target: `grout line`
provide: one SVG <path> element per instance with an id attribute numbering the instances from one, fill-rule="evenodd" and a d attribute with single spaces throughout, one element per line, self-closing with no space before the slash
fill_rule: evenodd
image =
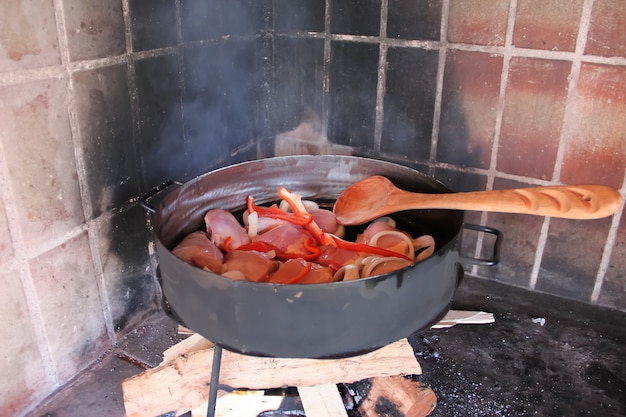
<path id="1" fill-rule="evenodd" d="M 101 309 L 109 343 L 113 343 L 115 339 L 111 311 L 106 293 L 106 289 L 101 259 L 98 247 L 98 238 L 94 236 L 92 215 L 93 211 L 89 190 L 87 175 L 88 169 L 86 168 L 82 142 L 83 133 L 80 128 L 80 119 L 78 115 L 78 106 L 76 102 L 76 92 L 71 62 L 67 30 L 65 19 L 64 6 L 61 0 L 54 1 L 57 21 L 57 33 L 62 60 L 68 74 L 67 89 L 67 107 L 77 175 L 79 190 L 90 249 L 92 264 L 95 274 L 95 282 L 99 297 L 99 302 Z"/>
<path id="2" fill-rule="evenodd" d="M 603 250 L 596 278 L 590 299 L 591 304 L 597 304 L 600 296 L 604 280 L 610 267 L 611 257 L 613 250 L 617 243 L 617 234 L 620 227 L 622 216 L 624 216 L 624 206 L 623 204 L 619 211 L 613 216 L 611 224 Z M 625 173 L 621 192 L 623 198 L 626 194 L 626 175 Z"/>
<path id="3" fill-rule="evenodd" d="M 578 116 L 573 114 L 576 95 L 576 91 L 581 67 L 581 59 L 586 45 L 586 41 L 589 29 L 593 0 L 585 0 L 582 11 L 574 56 L 572 58 L 572 64 L 570 73 L 564 113 L 556 156 L 555 159 L 555 164 L 552 176 L 554 181 L 558 181 L 560 178 L 564 156 L 571 134 L 571 126 L 572 120 Z"/>
<path id="4" fill-rule="evenodd" d="M 43 372 L 46 378 L 54 387 L 60 384 L 59 378 L 45 330 L 45 325 L 32 275 L 31 275 L 22 234 L 19 225 L 19 213 L 22 211 L 13 197 L 14 194 L 10 179 L 10 173 L 6 158 L 7 154 L 4 148 L 5 140 L 0 140 L 0 200 L 3 204 L 7 221 L 7 226 L 13 247 L 14 264 L 17 270 L 26 303 L 26 308 L 29 320 L 32 325 L 34 339 L 41 358 Z M 8 269 L 8 265 L 4 265 L 4 269 Z M 0 137 L 4 134 L 0 130 Z"/>
<path id="5" fill-rule="evenodd" d="M 447 33 L 449 14 L 449 0 L 444 0 L 442 4 L 441 22 L 440 29 L 440 41 L 442 46 L 438 52 L 438 63 L 436 85 L 434 109 L 433 116 L 431 140 L 431 144 L 428 164 L 430 176 L 434 174 L 434 169 L 433 165 L 436 161 L 440 123 L 442 102 L 443 86 L 447 53 Z"/>
<path id="6" fill-rule="evenodd" d="M 496 115 L 489 167 L 487 174 L 487 179 L 486 190 L 492 190 L 497 170 L 496 168 L 503 117 L 510 64 L 514 49 L 513 44 L 513 39 L 514 29 L 517 11 L 517 0 L 511 0 L 509 7 L 509 11 L 507 23 L 507 28 L 505 36 L 505 45 L 502 49 L 503 63 L 500 81 L 500 87 Z M 484 240 L 482 233 L 477 239 L 475 256 L 480 257 Z M 488 212 L 481 213 L 481 224 L 487 224 L 489 216 Z M 477 272 L 477 266 L 473 266 L 473 272 Z"/>
<path id="7" fill-rule="evenodd" d="M 321 127 L 321 136 L 324 138 L 329 138 L 330 100 L 330 67 L 331 53 L 330 30 L 331 19 L 330 12 L 330 8 L 331 0 L 325 0 L 325 31 L 323 35 L 324 42 L 323 59 L 323 66 L 322 71 L 323 75 L 322 84 L 322 104 Z"/>
<path id="8" fill-rule="evenodd" d="M 534 290 L 536 287 L 543 257 L 546 246 L 551 218 L 549 217 L 545 217 L 539 235 L 537 247 L 528 285 L 530 290 Z"/>
<path id="9" fill-rule="evenodd" d="M 373 152 L 380 152 L 381 147 L 384 121 L 384 99 L 386 87 L 387 57 L 388 46 L 386 32 L 387 34 L 388 0 L 382 0 L 381 3 L 380 29 L 379 34 L 380 39 L 379 46 L 379 58 L 377 74 L 377 80 L 376 103 L 375 114 L 374 137 Z"/>

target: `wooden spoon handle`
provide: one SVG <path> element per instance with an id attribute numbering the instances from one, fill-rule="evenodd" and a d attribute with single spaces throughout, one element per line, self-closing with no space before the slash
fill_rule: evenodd
<path id="1" fill-rule="evenodd" d="M 606 217 L 615 213 L 623 205 L 623 200 L 618 191 L 610 187 L 601 185 L 576 185 L 572 186 L 553 186 L 474 192 L 439 194 L 417 194 L 395 189 L 392 192 L 387 204 L 395 206 L 395 211 L 417 208 L 438 208 L 528 214 L 574 219 L 592 219 Z"/>

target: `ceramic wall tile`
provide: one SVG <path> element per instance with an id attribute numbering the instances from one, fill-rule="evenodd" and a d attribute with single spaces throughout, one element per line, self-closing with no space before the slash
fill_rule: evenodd
<path id="1" fill-rule="evenodd" d="M 331 14 L 330 27 L 331 33 L 335 33 L 366 36 L 379 36 L 380 30 L 381 0 L 369 0 L 365 1 L 351 0 L 335 0 L 330 3 L 330 16 Z"/>
<path id="2" fill-rule="evenodd" d="M 87 233 L 83 233 L 31 260 L 29 265 L 41 312 L 46 337 L 59 381 L 66 381 L 80 370 L 94 361 L 109 343 L 102 306 L 98 290 L 97 280 L 93 264 Z"/>
<path id="3" fill-rule="evenodd" d="M 32 0 L 26 1 L 14 0 L 0 2 L 0 73 L 56 65 L 61 63 L 53 2 Z"/>
<path id="4" fill-rule="evenodd" d="M 118 0 L 103 0 L 95 2 L 86 2 L 78 0 L 65 0 L 64 5 L 65 20 L 70 58 L 73 61 L 88 59 L 102 58 L 121 55 L 126 52 L 126 44 L 122 2 Z"/>
<path id="5" fill-rule="evenodd" d="M 623 309 L 626 304 L 626 216 L 622 216 L 615 240 L 610 261 L 603 280 L 599 295 L 598 304 L 612 308 L 619 309 Z"/>
<path id="6" fill-rule="evenodd" d="M 626 33 L 623 29 L 626 24 L 626 9 L 620 0 L 595 0 L 593 4 L 589 29 L 585 50 L 585 54 L 602 56 L 607 57 L 626 57 Z"/>
<path id="7" fill-rule="evenodd" d="M 583 0 L 565 1 L 521 0 L 517 2 L 515 27 L 513 37 L 513 43 L 516 47 L 558 51 L 575 51 L 579 24 L 581 19 Z"/>
<path id="8" fill-rule="evenodd" d="M 333 143 L 358 147 L 373 147 L 374 134 L 377 86 L 378 77 L 377 73 L 379 52 L 377 45 L 373 44 L 350 42 L 331 42 L 331 60 L 329 70 L 330 97 L 329 122 L 329 138 Z"/>
<path id="9" fill-rule="evenodd" d="M 77 108 L 77 113 L 85 166 L 89 168 L 86 172 L 87 190 L 90 196 L 91 213 L 87 215 L 92 218 L 119 206 L 139 194 L 139 179 L 136 175 L 138 164 L 132 139 L 133 132 L 129 91 L 128 87 L 126 65 L 113 66 L 74 73 L 74 84 Z"/>
<path id="10" fill-rule="evenodd" d="M 277 0 L 273 1 L 274 11 L 272 15 L 274 29 L 280 33 L 285 33 L 305 31 L 316 32 L 324 32 L 325 26 L 325 2 L 314 0 Z"/>
<path id="11" fill-rule="evenodd" d="M 571 69 L 571 63 L 566 61 L 515 58 L 511 61 L 504 105 L 498 155 L 497 168 L 504 172 L 533 178 L 548 179 L 552 178 L 565 110 L 569 76 Z"/>
<path id="12" fill-rule="evenodd" d="M 176 13 L 176 6 L 174 0 L 129 0 L 129 8 L 131 21 L 132 39 L 133 51 L 144 51 L 158 48 L 171 47 L 176 45 L 178 36 L 177 32 Z"/>
<path id="13" fill-rule="evenodd" d="M 441 0 L 389 0 L 387 8 L 387 31 L 386 35 L 390 38 L 420 40 L 440 41 L 442 2 Z"/>
<path id="14" fill-rule="evenodd" d="M 603 249 L 611 222 L 610 218 L 594 220 L 573 220 L 552 218 L 550 224 L 548 236 L 542 258 L 536 289 L 553 294 L 586 302 L 590 302 Z"/>
<path id="15" fill-rule="evenodd" d="M 119 333 L 127 331 L 147 315 L 153 313 L 159 308 L 160 302 L 157 293 L 157 282 L 151 271 L 150 264 L 151 260 L 148 250 L 149 243 L 153 238 L 153 231 L 146 227 L 147 213 L 141 206 L 135 206 L 126 210 L 115 213 L 111 216 L 101 216 L 93 228 L 93 233 L 97 238 L 100 260 L 103 270 L 104 287 L 114 330 Z"/>
<path id="16" fill-rule="evenodd" d="M 489 168 L 495 131 L 500 91 L 500 79 L 503 63 L 503 56 L 476 52 L 450 51 L 447 55 L 443 86 L 439 134 L 437 149 L 437 160 L 462 166 Z"/>
<path id="17" fill-rule="evenodd" d="M 450 1 L 447 37 L 448 42 L 469 44 L 503 46 L 505 42 L 509 10 L 509 1 L 497 0 L 463 0 L 463 1 Z"/>
<path id="18" fill-rule="evenodd" d="M 601 183 L 618 188 L 622 185 L 626 168 L 626 67 L 584 63 L 581 68 L 574 101 L 572 105 L 568 139 L 561 172 L 561 180 L 570 183 Z"/>
<path id="19" fill-rule="evenodd" d="M 0 208 L 0 264 L 3 264 L 7 262 L 12 259 L 14 254 L 13 243 L 8 223 L 7 215 L 3 204 Z"/>
<path id="20" fill-rule="evenodd" d="M 13 197 L 19 209 L 17 213 L 19 226 L 25 245 L 31 248 L 50 240 L 56 239 L 84 222 L 84 217 L 76 169 L 74 150 L 67 106 L 67 79 L 46 79 L 25 84 L 0 88 L 0 126 L 4 151 L 7 155 L 8 170 Z"/>
<path id="21" fill-rule="evenodd" d="M 181 101 L 181 78 L 177 55 L 165 55 L 159 57 L 149 58 L 136 62 L 136 80 L 140 135 L 137 141 L 137 152 L 141 159 L 144 171 L 146 188 L 151 188 L 167 180 L 182 178 L 185 168 L 183 163 L 184 149 Z"/>
<path id="22" fill-rule="evenodd" d="M 381 143 L 381 151 L 387 153 L 401 155 L 411 160 L 428 160 L 430 155 L 431 142 L 436 94 L 436 81 L 438 66 L 438 52 L 414 48 L 389 48 L 387 56 L 386 89 L 383 108 L 384 114 L 383 127 Z M 419 78 L 414 77 L 416 73 L 420 74 Z"/>
<path id="23" fill-rule="evenodd" d="M 0 336 L 3 342 L 2 354 L 0 354 L 0 407 L 4 415 L 19 415 L 24 405 L 42 399 L 43 395 L 53 386 L 54 382 L 45 372 L 45 367 L 42 360 L 30 317 L 25 295 L 20 279 L 20 271 L 11 269 L 4 269 L 0 274 L 0 284 L 3 288 L 0 292 L 0 314 L 7 319 L 0 328 Z"/>

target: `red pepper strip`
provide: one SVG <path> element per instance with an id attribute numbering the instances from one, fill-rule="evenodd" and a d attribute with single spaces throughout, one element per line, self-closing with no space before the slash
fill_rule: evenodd
<path id="1" fill-rule="evenodd" d="M 362 252 L 375 254 L 388 257 L 396 257 L 411 261 L 410 257 L 392 251 L 365 244 L 346 241 L 332 234 L 328 236 L 330 236 L 333 238 L 337 246 L 343 248 L 351 250 L 357 252 Z"/>
<path id="2" fill-rule="evenodd" d="M 298 214 L 294 213 L 288 213 L 278 208 L 275 204 L 269 207 L 261 207 L 254 204 L 252 196 L 248 196 L 247 201 L 248 213 L 257 212 L 260 217 L 266 217 L 284 220 L 297 225 L 303 226 L 311 222 L 313 218 L 309 213 Z"/>
<path id="3" fill-rule="evenodd" d="M 231 250 L 230 246 L 233 240 L 232 236 L 228 236 L 224 241 L 223 246 L 224 251 L 227 253 L 231 251 Z"/>
<path id="4" fill-rule="evenodd" d="M 317 224 L 312 218 L 312 217 L 307 211 L 301 200 L 301 196 L 290 191 L 283 187 L 278 188 L 278 195 L 288 203 L 294 213 L 300 216 L 307 215 L 311 217 L 311 221 L 304 226 L 315 238 L 320 244 L 328 246 L 336 246 L 335 241 L 331 238 L 329 234 L 323 232 Z"/>
<path id="5" fill-rule="evenodd" d="M 269 243 L 261 241 L 257 241 L 239 246 L 236 250 L 253 250 L 266 253 L 272 251 L 276 252 L 276 257 L 280 259 L 295 259 L 300 258 L 306 261 L 314 261 L 321 253 L 321 249 L 312 245 L 307 246 L 305 241 L 305 248 L 312 251 L 312 253 L 306 254 L 284 252 L 275 246 Z M 306 240 L 313 242 L 312 237 Z"/>
<path id="6" fill-rule="evenodd" d="M 286 284 L 294 284 L 303 279 L 310 272 L 312 268 L 312 264 L 311 262 L 307 262 L 307 264 L 305 268 L 297 275 L 285 283 Z"/>
<path id="7" fill-rule="evenodd" d="M 321 249 L 319 246 L 315 245 L 315 241 L 313 238 L 309 238 L 305 240 L 304 245 L 305 249 L 307 249 L 312 254 L 307 256 L 307 258 L 303 258 L 303 259 L 308 260 L 314 260 L 318 258 L 321 254 Z"/>

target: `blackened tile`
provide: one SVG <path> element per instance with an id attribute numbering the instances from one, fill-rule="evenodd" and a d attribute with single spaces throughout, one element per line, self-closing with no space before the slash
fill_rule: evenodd
<path id="1" fill-rule="evenodd" d="M 180 0 L 180 7 L 182 37 L 184 41 L 191 41 L 215 39 L 224 34 L 222 30 L 220 7 L 221 0 L 206 0 L 202 1 L 192 0 Z"/>
<path id="2" fill-rule="evenodd" d="M 189 154 L 185 162 L 187 173 L 191 174 L 205 171 L 208 165 L 227 158 L 231 151 L 253 140 L 256 135 L 256 113 L 259 97 L 260 74 L 256 55 L 257 41 L 229 40 L 223 43 L 190 49 L 185 52 L 185 94 L 183 103 L 185 135 L 189 148 Z"/>
<path id="3" fill-rule="evenodd" d="M 436 91 L 436 83 L 438 63 L 438 52 L 434 50 L 426 50 L 414 48 L 389 48 L 387 56 L 388 70 L 387 68 L 384 104 L 384 116 L 381 146 L 381 151 L 405 156 L 411 159 L 428 160 L 430 152 Z"/>
<path id="4" fill-rule="evenodd" d="M 517 286 L 522 287 L 528 287 L 537 251 L 538 241 L 544 218 L 539 216 L 524 215 L 504 213 L 489 213 L 486 224 L 490 227 L 496 228 L 502 232 L 501 257 L 500 261 L 496 266 L 478 268 L 478 275 Z M 531 185 L 499 178 L 495 178 L 493 189 L 506 189 L 527 187 Z"/>
<path id="5" fill-rule="evenodd" d="M 74 75 L 79 125 L 87 175 L 88 191 L 90 195 L 92 210 L 88 217 L 93 218 L 138 194 L 140 173 L 137 162 L 132 137 L 132 123 L 126 69 L 125 65 L 114 66 L 79 72 Z"/>
<path id="6" fill-rule="evenodd" d="M 556 295 L 588 302 L 595 283 L 597 272 L 611 222 L 610 218 L 591 220 L 573 220 L 552 218 L 550 224 L 549 233 L 542 259 L 536 290 Z"/>
<path id="7" fill-rule="evenodd" d="M 256 133 L 255 128 L 256 105 L 259 101 L 259 92 L 258 87 L 261 83 L 262 74 L 259 70 L 256 53 L 257 47 L 256 41 L 243 41 L 229 40 L 223 45 L 221 58 L 222 62 L 222 72 L 221 76 L 225 107 L 223 123 L 225 128 L 224 135 L 230 146 L 229 151 L 254 139 Z"/>
<path id="8" fill-rule="evenodd" d="M 622 214 L 621 220 L 615 240 L 610 262 L 603 281 L 598 302 L 599 304 L 624 311 L 626 308 L 626 293 L 625 289 L 626 281 L 626 215 Z"/>
<path id="9" fill-rule="evenodd" d="M 377 71 L 379 55 L 378 45 L 363 43 L 339 42 L 331 42 L 331 59 L 329 73 L 330 93 L 329 140 L 334 143 L 357 147 L 372 147 L 374 139 L 375 114 L 378 76 Z"/>
<path id="10" fill-rule="evenodd" d="M 548 50 L 569 51 L 574 51 L 578 34 L 578 28 L 582 11 L 583 0 L 571 0 L 567 2 L 555 2 L 539 0 L 520 0 L 517 5 L 513 39 L 513 44 L 518 47 Z"/>
<path id="11" fill-rule="evenodd" d="M 231 1 L 221 2 L 223 24 L 222 31 L 225 35 L 229 35 L 247 37 L 251 37 L 259 33 L 261 29 L 265 27 L 267 18 L 269 13 L 264 10 L 263 1 L 253 0 L 229 0 Z"/>
<path id="12" fill-rule="evenodd" d="M 511 61 L 503 113 L 500 139 L 498 152 L 497 169 L 508 173 L 542 179 L 552 178 L 564 114 L 571 66 L 571 62 L 520 58 L 513 58 Z"/>
<path id="13" fill-rule="evenodd" d="M 105 286 L 105 294 L 107 295 L 115 331 L 120 332 L 127 330 L 129 325 L 136 324 L 140 318 L 158 309 L 160 301 L 157 296 L 158 283 L 150 266 L 151 260 L 148 250 L 149 243 L 153 238 L 152 231 L 146 227 L 146 211 L 137 204 L 110 217 L 103 217 L 101 221 L 97 222 L 93 232 L 97 234 L 98 250 L 103 271 Z"/>
<path id="14" fill-rule="evenodd" d="M 561 180 L 568 183 L 599 183 L 621 188 L 626 168 L 626 103 L 624 99 L 626 92 L 626 67 L 583 63 L 581 67 L 572 114 L 577 115 L 571 119 L 571 135 L 566 147 L 561 172 Z"/>
<path id="15" fill-rule="evenodd" d="M 389 0 L 388 7 L 387 30 L 387 37 L 394 38 L 440 41 L 440 33 L 442 5 L 442 0 Z"/>
<path id="16" fill-rule="evenodd" d="M 317 0 L 274 0 L 274 27 L 276 31 L 281 33 L 301 31 L 324 32 L 325 28 L 325 2 Z"/>
<path id="17" fill-rule="evenodd" d="M 118 0 L 105 0 L 94 2 L 86 2 L 78 0 L 72 0 L 64 2 L 70 59 L 73 61 L 114 56 L 124 54 L 126 47 L 122 3 Z"/>
<path id="18" fill-rule="evenodd" d="M 274 40 L 275 60 L 272 77 L 271 99 L 273 111 L 267 116 L 272 118 L 271 124 L 275 133 L 292 130 L 299 124 L 305 112 L 310 111 L 318 115 L 322 114 L 323 71 L 324 57 L 324 41 L 320 39 L 304 39 L 284 38 L 280 37 Z"/>
<path id="19" fill-rule="evenodd" d="M 177 57 L 169 55 L 141 60 L 136 63 L 136 79 L 139 110 L 140 139 L 137 147 L 139 155 L 143 162 L 144 174 L 146 178 L 145 185 L 150 188 L 166 180 L 180 179 L 184 171 L 184 148 L 181 107 L 180 74 Z"/>
<path id="20" fill-rule="evenodd" d="M 457 165 L 484 168 L 489 168 L 497 113 L 503 57 L 500 55 L 461 51 L 449 51 L 447 55 L 443 84 L 441 112 L 437 150 L 437 160 Z"/>
<path id="21" fill-rule="evenodd" d="M 19 1 L 2 1 L 0 5 L 0 53 L 0 72 L 6 72 L 24 69 L 37 68 L 61 63 L 59 51 L 59 43 L 57 37 L 55 13 L 53 1 L 31 3 Z"/>
<path id="22" fill-rule="evenodd" d="M 331 33 L 345 34 L 367 36 L 379 36 L 380 30 L 381 0 L 370 0 L 365 2 L 357 0 L 333 0 L 330 4 L 330 25 Z"/>
<path id="23" fill-rule="evenodd" d="M 626 57 L 626 31 L 623 29 L 626 24 L 626 8 L 621 0 L 594 0 L 587 42 L 585 49 L 585 54 L 597 55 L 611 57 L 615 56 Z"/>
<path id="24" fill-rule="evenodd" d="M 509 1 L 499 0 L 462 0 L 464 1 L 450 1 L 448 23 L 447 38 L 448 42 L 484 45 L 504 45 L 509 11 Z"/>
<path id="25" fill-rule="evenodd" d="M 143 51 L 177 45 L 177 30 L 175 0 L 129 0 L 129 5 L 131 20 L 132 42 L 134 51 Z"/>
<path id="26" fill-rule="evenodd" d="M 448 187 L 451 191 L 458 192 L 478 191 L 486 189 L 487 179 L 484 175 L 465 172 L 442 168 L 437 168 L 435 171 L 435 179 L 441 182 Z"/>

